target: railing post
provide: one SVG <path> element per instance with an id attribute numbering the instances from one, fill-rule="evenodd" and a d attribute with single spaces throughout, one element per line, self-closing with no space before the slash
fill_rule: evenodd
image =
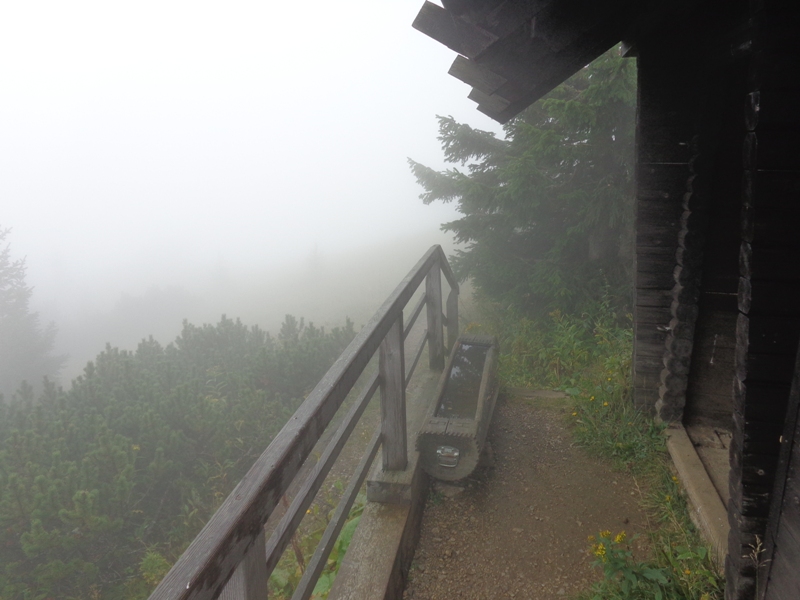
<path id="1" fill-rule="evenodd" d="M 268 580 L 266 568 L 265 534 L 262 527 L 261 532 L 223 589 L 219 596 L 219 600 L 266 600 L 268 593 L 267 584 Z"/>
<path id="2" fill-rule="evenodd" d="M 448 352 L 451 351 L 455 343 L 459 333 L 458 314 L 458 297 L 459 295 L 457 289 L 451 288 L 448 296 L 446 305 L 447 309 L 447 348 Z"/>
<path id="3" fill-rule="evenodd" d="M 426 277 L 427 319 L 429 363 L 431 369 L 442 370 L 445 363 L 442 308 L 441 273 L 438 260 Z"/>
<path id="4" fill-rule="evenodd" d="M 383 439 L 382 444 L 383 470 L 404 470 L 407 465 L 405 374 L 403 330 L 403 317 L 401 312 L 380 345 L 379 356 L 380 383 L 382 420 L 381 427 Z"/>

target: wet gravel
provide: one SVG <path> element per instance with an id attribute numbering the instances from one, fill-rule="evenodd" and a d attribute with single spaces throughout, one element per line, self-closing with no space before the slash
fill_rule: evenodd
<path id="1" fill-rule="evenodd" d="M 574 445 L 563 402 L 538 402 L 518 397 L 500 397 L 488 438 L 494 455 L 493 466 L 478 469 L 471 477 L 457 484 L 434 483 L 425 508 L 420 541 L 411 568 L 404 598 L 408 600 L 432 600 L 513 598 L 542 600 L 568 598 L 588 588 L 600 575 L 592 566 L 587 537 L 601 530 L 626 531 L 629 536 L 645 529 L 645 518 L 637 503 L 638 492 L 631 476 L 612 470 L 610 465 Z"/>

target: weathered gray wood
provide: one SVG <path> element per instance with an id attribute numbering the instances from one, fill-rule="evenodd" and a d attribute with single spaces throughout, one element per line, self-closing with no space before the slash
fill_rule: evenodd
<path id="1" fill-rule="evenodd" d="M 650 324 L 654 324 L 657 326 L 667 326 L 672 317 L 671 309 L 667 306 L 656 307 L 638 306 L 634 310 L 634 317 L 638 325 Z"/>
<path id="2" fill-rule="evenodd" d="M 426 1 L 412 24 L 414 28 L 434 39 L 458 53 L 471 58 L 478 55 L 495 42 L 498 38 L 486 30 L 476 27 L 465 20 L 454 16 L 444 9 L 430 2 Z"/>
<path id="3" fill-rule="evenodd" d="M 440 269 L 451 289 L 456 292 L 456 294 L 460 293 L 459 285 L 457 280 L 451 269 L 451 268 L 442 250 L 440 255 L 439 266 Z"/>
<path id="4" fill-rule="evenodd" d="M 427 320 L 429 359 L 430 369 L 443 370 L 445 360 L 442 311 L 441 271 L 437 265 L 426 275 Z"/>
<path id="5" fill-rule="evenodd" d="M 474 87 L 468 96 L 469 99 L 477 103 L 486 110 L 493 112 L 499 112 L 506 108 L 509 104 L 508 100 L 496 94 L 488 94 Z"/>
<path id="6" fill-rule="evenodd" d="M 420 358 L 424 350 L 427 339 L 427 330 L 421 337 L 417 345 L 412 354 L 413 358 L 411 365 L 407 370 L 405 378 L 405 385 L 407 386 L 412 376 Z"/>
<path id="7" fill-rule="evenodd" d="M 265 535 L 263 529 L 258 536 L 219 596 L 219 600 L 266 600 L 268 594 L 267 583 L 269 577 L 264 567 L 265 555 Z"/>
<path id="8" fill-rule="evenodd" d="M 279 561 L 291 538 L 305 515 L 326 477 L 379 385 L 379 378 L 376 373 L 350 409 L 322 454 L 319 460 L 297 494 L 267 543 L 266 558 L 266 572 L 270 574 Z"/>
<path id="9" fill-rule="evenodd" d="M 398 316 L 432 267 L 437 264 L 447 265 L 441 246 L 431 248 L 400 283 L 372 318 L 358 334 L 251 468 L 151 595 L 152 600 L 216 599 L 250 547 L 280 499 L 285 493 L 309 453 L 390 329 L 396 328 Z M 396 337 L 401 337 L 401 327 Z"/>
<path id="10" fill-rule="evenodd" d="M 449 74 L 458 79 L 487 94 L 492 94 L 502 85 L 506 82 L 505 78 L 482 66 L 477 63 L 462 56 L 457 56 L 449 70 Z"/>
<path id="11" fill-rule="evenodd" d="M 447 352 L 450 352 L 458 337 L 459 332 L 458 313 L 458 304 L 459 294 L 457 289 L 451 289 L 448 295 L 446 304 L 447 316 Z"/>
<path id="12" fill-rule="evenodd" d="M 312 594 L 317 581 L 325 567 L 327 559 L 342 529 L 346 522 L 351 508 L 359 492 L 380 445 L 382 436 L 380 430 L 375 433 L 340 500 L 332 517 L 293 595 L 291 600 L 308 600 Z"/>
<path id="13" fill-rule="evenodd" d="M 383 470 L 404 470 L 407 464 L 405 385 L 405 375 L 402 316 L 402 312 L 396 320 L 380 345 L 379 362 L 383 444 Z"/>
<path id="14" fill-rule="evenodd" d="M 424 293 L 413 310 L 410 317 L 406 322 L 404 328 L 403 335 L 403 339 L 406 339 L 426 303 L 426 297 Z"/>

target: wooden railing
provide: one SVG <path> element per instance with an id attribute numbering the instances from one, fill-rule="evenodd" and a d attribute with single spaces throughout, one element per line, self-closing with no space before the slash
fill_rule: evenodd
<path id="1" fill-rule="evenodd" d="M 407 461 L 405 389 L 428 341 L 430 368 L 442 370 L 445 362 L 444 328 L 446 324 L 448 346 L 452 345 L 458 334 L 458 285 L 440 246 L 433 246 L 401 282 L 373 317 L 357 335 L 235 488 L 152 594 L 151 600 L 225 599 L 250 600 L 266 598 L 269 577 L 348 438 L 376 390 L 380 389 L 381 407 L 381 424 L 369 444 L 292 598 L 309 598 L 372 462 L 382 445 L 383 470 L 405 470 Z M 265 538 L 264 525 L 294 480 L 304 462 L 377 350 L 379 359 L 378 370 L 349 409 L 316 464 L 303 481 L 298 492 L 269 539 Z M 412 354 L 411 368 L 406 369 L 404 341 L 425 307 L 428 327 Z M 404 309 L 425 279 L 425 291 L 404 324 Z M 442 272 L 450 286 L 445 316 L 442 311 Z"/>

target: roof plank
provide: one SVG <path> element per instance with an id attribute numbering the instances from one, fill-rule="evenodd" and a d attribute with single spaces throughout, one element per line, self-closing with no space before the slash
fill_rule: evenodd
<path id="1" fill-rule="evenodd" d="M 497 36 L 464 20 L 453 15 L 443 8 L 426 1 L 412 24 L 413 27 L 458 53 L 470 58 L 477 56 L 498 40 Z"/>
<path id="2" fill-rule="evenodd" d="M 468 95 L 468 99 L 472 100 L 478 103 L 480 107 L 497 112 L 504 110 L 508 106 L 509 101 L 499 96 L 487 94 L 477 89 L 473 89 L 471 93 Z"/>
<path id="3" fill-rule="evenodd" d="M 492 94 L 507 81 L 504 77 L 483 66 L 460 55 L 456 58 L 448 72 L 450 75 L 487 94 Z"/>

